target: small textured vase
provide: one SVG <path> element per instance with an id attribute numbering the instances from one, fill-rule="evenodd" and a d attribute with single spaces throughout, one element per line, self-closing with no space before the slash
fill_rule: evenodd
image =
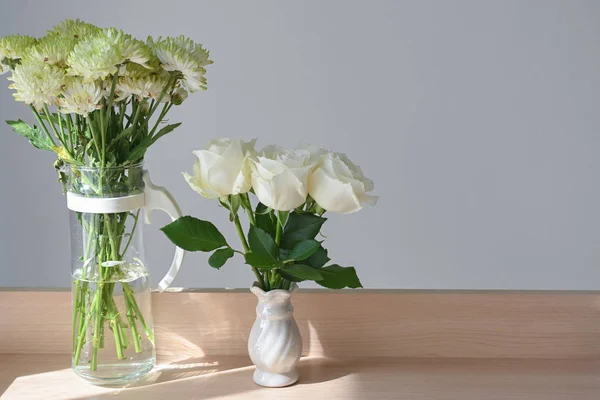
<path id="1" fill-rule="evenodd" d="M 256 368 L 253 379 L 256 384 L 267 387 L 283 387 L 295 383 L 299 377 L 296 365 L 302 353 L 302 339 L 297 325 L 293 317 L 293 307 L 291 303 L 291 296 L 297 289 L 297 285 L 293 284 L 290 290 L 273 290 L 266 293 L 255 284 L 251 289 L 252 293 L 258 298 L 258 304 L 256 308 L 257 317 L 251 331 L 248 344 L 249 355 Z"/>

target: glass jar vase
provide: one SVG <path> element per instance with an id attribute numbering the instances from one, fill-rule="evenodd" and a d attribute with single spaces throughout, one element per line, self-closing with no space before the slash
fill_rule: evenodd
<path id="1" fill-rule="evenodd" d="M 168 213 L 174 221 L 181 216 L 178 206 L 166 190 L 152 184 L 141 163 L 127 166 L 96 168 L 71 165 L 65 168 L 67 176 L 67 205 L 70 210 L 72 293 L 72 367 L 76 374 L 90 382 L 103 385 L 120 385 L 132 382 L 149 372 L 155 366 L 155 346 L 151 302 L 151 291 L 149 273 L 145 262 L 141 219 L 149 217 L 146 213 L 153 209 L 160 209 Z M 171 269 L 158 286 L 164 290 L 173 280 L 183 260 L 183 250 L 177 248 Z"/>

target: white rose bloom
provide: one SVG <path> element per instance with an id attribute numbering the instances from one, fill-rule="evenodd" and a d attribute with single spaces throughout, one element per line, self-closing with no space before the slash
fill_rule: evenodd
<path id="1" fill-rule="evenodd" d="M 198 158 L 193 169 L 193 176 L 184 172 L 184 176 L 190 187 L 206 198 L 219 198 L 224 196 L 240 194 L 248 192 L 251 188 L 249 159 L 254 153 L 255 139 L 247 143 L 240 140 L 233 140 L 226 138 L 210 141 L 207 150 L 193 151 Z"/>
<path id="2" fill-rule="evenodd" d="M 307 150 L 292 150 L 270 145 L 264 148 L 251 164 L 252 168 L 252 186 L 259 201 L 268 207 L 280 211 L 290 211 L 300 206 L 307 200 L 307 180 L 309 174 L 315 166 L 311 152 Z"/>
<path id="3" fill-rule="evenodd" d="M 350 161 L 346 155 L 341 153 L 329 153 L 321 158 L 321 160 L 310 176 L 308 186 L 310 196 L 324 209 L 328 211 L 347 214 L 359 211 L 364 204 L 375 205 L 379 197 L 367 194 L 374 189 L 374 185 L 372 181 L 365 177 L 361 169 Z"/>

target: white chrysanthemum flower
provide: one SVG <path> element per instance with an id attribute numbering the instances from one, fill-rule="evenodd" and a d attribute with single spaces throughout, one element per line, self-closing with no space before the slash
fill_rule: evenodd
<path id="1" fill-rule="evenodd" d="M 14 35 L 0 38 L 0 74 L 4 74 L 10 70 L 10 64 L 21 59 L 28 50 L 37 43 L 37 39 L 28 36 L 18 35 Z"/>
<path id="2" fill-rule="evenodd" d="M 156 42 L 152 38 L 148 38 L 148 42 L 161 62 L 161 66 L 167 71 L 171 72 L 176 71 L 182 74 L 182 84 L 184 88 L 192 92 L 202 89 L 206 90 L 206 85 L 207 81 L 205 77 L 206 71 L 204 67 L 213 63 L 209 58 L 209 52 L 204 48 L 190 39 L 183 36 L 173 38 L 158 39 Z"/>
<path id="3" fill-rule="evenodd" d="M 86 82 L 82 77 L 73 77 L 67 79 L 67 81 L 63 96 L 57 99 L 57 103 L 60 112 L 65 114 L 74 113 L 82 115 L 86 115 L 89 113 L 102 108 L 103 92 L 101 86 L 96 82 Z"/>
<path id="4" fill-rule="evenodd" d="M 150 47 L 148 46 L 142 41 L 134 38 L 130 35 L 123 35 L 123 45 L 121 53 L 124 60 L 123 62 L 129 61 L 135 64 L 140 65 L 148 69 L 152 68 L 150 64 L 149 64 L 155 57 Z"/>
<path id="5" fill-rule="evenodd" d="M 163 74 L 151 73 L 146 73 L 144 74 L 133 74 L 124 76 L 120 78 L 115 91 L 116 96 L 115 101 L 122 101 L 132 96 L 137 96 L 139 100 L 146 98 L 150 98 L 158 101 L 169 83 L 169 75 L 164 73 Z M 163 96 L 161 102 L 169 102 L 171 99 L 168 89 Z"/>
<path id="6" fill-rule="evenodd" d="M 63 68 L 67 67 L 67 58 L 68 56 L 75 46 L 78 40 L 70 37 L 61 37 L 57 35 L 48 35 L 39 40 L 38 44 L 34 46 L 26 53 L 25 57 L 30 58 Z"/>
<path id="7" fill-rule="evenodd" d="M 97 33 L 89 36 L 79 41 L 67 58 L 69 69 L 69 75 L 77 76 L 81 76 L 87 81 L 93 81 L 106 78 L 108 76 L 117 72 L 117 65 L 119 65 L 122 59 L 119 50 L 104 33 Z"/>
<path id="8" fill-rule="evenodd" d="M 49 35 L 54 35 L 59 36 L 63 38 L 69 38 L 80 39 L 92 34 L 98 33 L 102 29 L 94 25 L 84 22 L 78 19 L 74 20 L 65 20 L 48 32 Z"/>
<path id="9" fill-rule="evenodd" d="M 33 105 L 37 109 L 41 109 L 44 104 L 50 105 L 55 103 L 57 98 L 60 94 L 65 81 L 65 70 L 36 60 L 28 60 L 28 62 L 17 65 L 13 72 L 12 77 L 7 78 L 14 82 L 8 87 L 17 91 L 12 95 L 18 101 Z"/>
<path id="10" fill-rule="evenodd" d="M 108 28 L 87 37 L 79 41 L 68 57 L 68 63 L 70 68 L 69 75 L 80 76 L 84 77 L 88 81 L 92 81 L 100 79 L 104 79 L 108 76 L 117 73 L 119 66 L 129 61 L 146 67 L 152 57 L 152 53 L 150 49 L 146 44 L 119 30 L 112 28 Z"/>

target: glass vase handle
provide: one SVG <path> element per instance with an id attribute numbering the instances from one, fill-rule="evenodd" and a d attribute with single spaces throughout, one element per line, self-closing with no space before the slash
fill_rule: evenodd
<path id="1" fill-rule="evenodd" d="M 151 220 L 150 215 L 152 210 L 159 210 L 163 211 L 169 215 L 173 222 L 182 216 L 181 210 L 171 194 L 165 188 L 153 184 L 150 178 L 148 171 L 144 171 L 143 180 L 145 184 L 144 197 L 145 220 L 146 224 L 150 224 Z M 168 288 L 175 278 L 182 264 L 185 252 L 182 248 L 176 247 L 174 257 L 171 265 L 167 273 L 158 284 L 158 289 L 161 293 Z"/>

